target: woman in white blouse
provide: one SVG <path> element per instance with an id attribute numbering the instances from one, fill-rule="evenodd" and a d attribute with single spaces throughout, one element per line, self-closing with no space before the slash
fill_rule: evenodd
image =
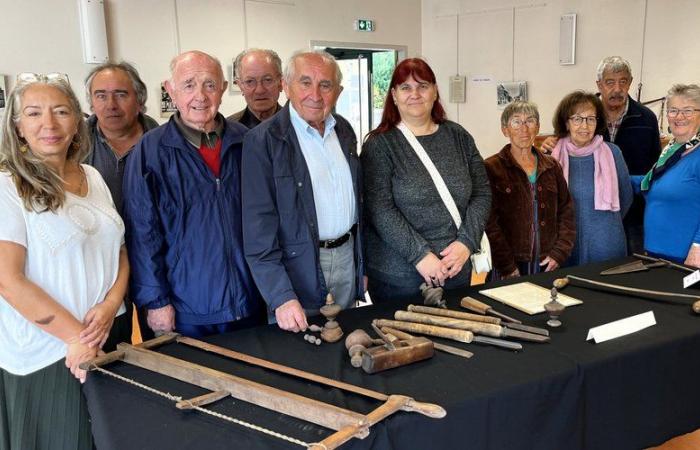
<path id="1" fill-rule="evenodd" d="M 41 75 L 25 73 L 18 76 L 16 86 L 9 95 L 3 125 L 0 149 L 0 303 L 0 422 L 0 444 L 9 444 L 10 448 L 48 449 L 53 448 L 91 449 L 92 443 L 86 405 L 79 387 L 86 375 L 78 364 L 95 357 L 106 340 L 115 316 L 124 310 L 122 303 L 128 280 L 128 263 L 123 244 L 124 225 L 114 208 L 107 186 L 95 169 L 79 163 L 87 152 L 89 143 L 79 103 L 64 74 Z"/>

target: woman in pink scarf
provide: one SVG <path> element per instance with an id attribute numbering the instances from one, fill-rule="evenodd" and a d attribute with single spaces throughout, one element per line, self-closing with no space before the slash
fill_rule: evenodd
<path id="1" fill-rule="evenodd" d="M 560 163 L 571 194 L 574 200 L 577 233 L 574 248 L 566 265 L 577 265 L 622 257 L 627 254 L 625 234 L 622 221 L 632 202 L 633 196 L 628 170 L 620 150 L 616 145 L 603 141 L 602 135 L 607 122 L 601 101 L 594 94 L 576 91 L 563 98 L 557 108 L 553 121 L 554 131 L 559 139 L 551 155 Z"/>

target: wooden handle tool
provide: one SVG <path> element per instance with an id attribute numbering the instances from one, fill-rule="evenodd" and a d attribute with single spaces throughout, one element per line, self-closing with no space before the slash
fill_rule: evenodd
<path id="1" fill-rule="evenodd" d="M 480 336 L 476 336 L 469 331 L 417 323 L 383 319 L 377 319 L 376 324 L 380 327 L 388 327 L 408 332 L 422 334 L 450 339 L 466 343 L 477 342 L 501 347 L 513 350 L 522 350 L 522 345 L 516 342 L 512 342 L 500 339 Z"/>
<path id="2" fill-rule="evenodd" d="M 550 337 L 516 330 L 512 330 L 498 325 L 472 321 L 412 312 L 408 311 L 396 311 L 394 317 L 397 320 L 433 325 L 470 331 L 476 334 L 499 338 L 508 338 L 508 337 L 525 340 L 533 342 L 548 342 Z"/>
<path id="3" fill-rule="evenodd" d="M 522 322 L 514 318 L 501 313 L 495 310 L 488 305 L 471 297 L 466 297 L 462 298 L 460 304 L 463 308 L 485 315 L 492 315 L 500 318 L 506 321 L 514 323 L 521 324 Z"/>
<path id="4" fill-rule="evenodd" d="M 433 342 L 435 349 L 443 352 L 466 358 L 471 358 L 473 355 L 473 353 L 459 348 L 439 343 Z M 388 327 L 382 327 L 382 332 L 388 335 L 394 336 L 399 339 L 404 340 L 412 339 L 413 336 L 405 332 Z"/>
<path id="5" fill-rule="evenodd" d="M 430 307 L 419 305 L 410 305 L 406 308 L 411 312 L 415 312 L 439 316 L 449 317 L 477 322 L 491 323 L 496 325 L 500 325 L 505 327 L 530 333 L 539 334 L 545 336 L 549 336 L 549 331 L 542 328 L 515 323 L 507 322 L 497 317 L 485 316 L 447 309 Z"/>

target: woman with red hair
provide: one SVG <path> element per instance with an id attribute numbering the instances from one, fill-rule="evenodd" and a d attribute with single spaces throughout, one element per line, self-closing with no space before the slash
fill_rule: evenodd
<path id="1" fill-rule="evenodd" d="M 380 125 L 368 135 L 361 156 L 363 167 L 366 271 L 369 278 L 368 289 L 374 303 L 394 299 L 408 299 L 420 294 L 419 286 L 422 282 L 451 289 L 470 285 L 471 276 L 470 254 L 478 250 L 489 213 L 491 194 L 483 161 L 470 134 L 458 124 L 448 120 L 440 101 L 434 72 L 423 59 L 411 58 L 401 62 L 394 70 Z"/>

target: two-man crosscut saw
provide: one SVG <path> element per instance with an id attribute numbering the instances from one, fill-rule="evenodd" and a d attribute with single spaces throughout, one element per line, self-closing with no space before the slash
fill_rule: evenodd
<path id="1" fill-rule="evenodd" d="M 211 403 L 229 395 L 244 401 L 334 430 L 336 432 L 320 442 L 308 444 L 294 439 L 285 439 L 315 450 L 334 449 L 351 439 L 367 437 L 371 426 L 400 410 L 420 413 L 433 418 L 443 418 L 447 412 L 438 405 L 419 402 L 410 397 L 401 395 L 389 395 L 293 368 L 173 333 L 169 333 L 136 346 L 120 343 L 117 350 L 82 364 L 81 369 L 106 371 L 100 367 L 118 360 L 165 375 L 210 390 L 208 394 L 187 400 L 180 400 L 177 406 L 182 409 L 193 408 L 206 413 L 201 406 Z M 382 405 L 365 415 L 206 367 L 156 352 L 151 349 L 172 342 L 176 342 L 261 367 L 340 389 L 377 400 L 382 401 Z M 266 430 L 267 434 L 284 438 L 285 436 Z"/>

